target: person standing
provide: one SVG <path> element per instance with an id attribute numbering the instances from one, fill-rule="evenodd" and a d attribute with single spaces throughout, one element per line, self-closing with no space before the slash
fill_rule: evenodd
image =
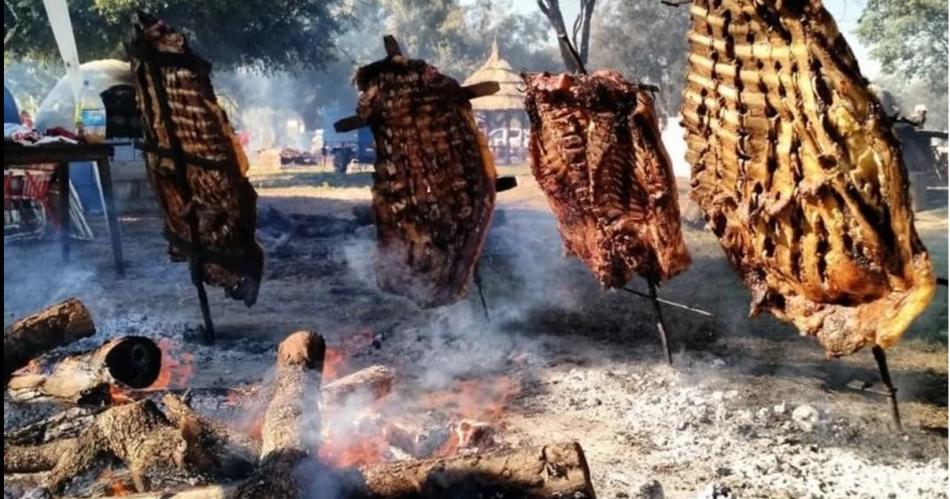
<path id="1" fill-rule="evenodd" d="M 20 113 L 20 123 L 25 127 L 30 129 L 34 129 L 34 123 L 32 118 L 29 112 L 23 109 Z"/>

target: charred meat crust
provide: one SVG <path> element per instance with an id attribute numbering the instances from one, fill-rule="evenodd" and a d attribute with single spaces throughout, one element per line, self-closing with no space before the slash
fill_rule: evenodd
<path id="1" fill-rule="evenodd" d="M 354 78 L 360 92 L 357 114 L 368 123 L 374 135 L 377 155 L 374 174 L 373 203 L 377 231 L 376 276 L 380 289 L 407 297 L 425 308 L 449 304 L 465 296 L 489 228 L 494 208 L 496 174 L 489 150 L 475 123 L 470 104 L 459 84 L 422 60 L 413 60 L 396 55 L 360 68 Z"/>
<path id="2" fill-rule="evenodd" d="M 249 306 L 256 302 L 263 271 L 263 252 L 256 240 L 256 193 L 245 175 L 248 163 L 225 113 L 218 104 L 210 80 L 211 64 L 191 52 L 183 35 L 151 16 L 142 15 L 129 49 L 139 111 L 143 121 L 147 146 L 145 156 L 148 174 L 165 216 L 165 234 L 169 244 L 169 253 L 173 261 L 186 260 L 195 247 L 189 219 L 197 220 L 202 281 L 224 288 L 229 297 L 243 301 Z M 176 144 L 180 144 L 185 165 L 184 178 L 179 178 L 175 156 Z M 174 128 L 167 127 L 168 117 Z"/>
<path id="3" fill-rule="evenodd" d="M 605 287 L 620 288 L 637 275 L 654 282 L 668 279 L 687 268 L 691 261 L 681 233 L 676 187 L 670 162 L 661 142 L 651 94 L 641 87 L 627 82 L 618 73 L 610 71 L 584 75 L 523 74 L 527 88 L 526 107 L 532 126 L 530 149 L 533 173 L 556 216 L 567 253 L 578 256 Z"/>

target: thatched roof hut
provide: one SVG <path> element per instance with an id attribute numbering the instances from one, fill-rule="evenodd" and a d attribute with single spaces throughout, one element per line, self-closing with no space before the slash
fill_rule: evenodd
<path id="1" fill-rule="evenodd" d="M 524 109 L 524 95 L 519 89 L 523 84 L 521 77 L 506 60 L 500 57 L 497 39 L 492 45 L 489 57 L 482 66 L 465 80 L 463 84 L 468 85 L 489 81 L 499 82 L 500 90 L 495 94 L 474 99 L 471 103 L 480 128 L 487 137 L 497 163 L 509 163 L 523 161 L 526 152 L 528 119 Z"/>
<path id="2" fill-rule="evenodd" d="M 463 85 L 469 85 L 489 81 L 497 81 L 500 86 L 500 91 L 492 95 L 478 98 L 472 100 L 473 109 L 477 111 L 499 111 L 524 110 L 524 96 L 518 89 L 523 83 L 521 77 L 516 73 L 508 62 L 500 57 L 497 39 L 492 44 L 490 57 L 482 66 L 465 80 Z"/>

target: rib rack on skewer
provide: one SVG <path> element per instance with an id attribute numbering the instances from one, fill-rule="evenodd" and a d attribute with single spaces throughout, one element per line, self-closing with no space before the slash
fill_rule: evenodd
<path id="1" fill-rule="evenodd" d="M 723 1 L 695 0 L 691 8 L 690 53 L 682 113 L 688 148 L 687 158 L 693 167 L 691 197 L 698 203 L 730 260 L 753 293 L 752 314 L 765 310 L 794 323 L 803 334 L 816 336 L 830 356 L 848 355 L 870 344 L 880 349 L 894 344 L 934 295 L 934 281 L 930 259 L 914 228 L 906 170 L 888 120 L 860 72 L 854 56 L 827 11 L 816 1 L 763 2 L 752 0 Z"/>
<path id="2" fill-rule="evenodd" d="M 383 290 L 408 297 L 423 308 L 449 304 L 465 296 L 489 228 L 494 208 L 496 175 L 491 156 L 484 139 L 477 129 L 468 99 L 472 97 L 471 93 L 424 61 L 408 59 L 402 55 L 393 38 L 386 37 L 388 57 L 359 69 L 355 78 L 360 94 L 356 121 L 368 124 L 374 133 L 376 156 L 373 192 L 374 217 L 378 233 L 375 267 L 378 284 Z"/>
<path id="3" fill-rule="evenodd" d="M 249 306 L 256 302 L 263 269 L 263 253 L 255 237 L 257 196 L 246 176 L 248 163 L 225 113 L 217 103 L 210 79 L 211 64 L 192 53 L 184 37 L 154 17 L 141 14 L 130 48 L 138 107 L 145 126 L 145 157 L 149 177 L 166 217 L 165 234 L 169 242 L 169 252 L 173 260 L 193 259 L 196 285 L 205 282 L 222 287 L 230 297 L 241 300 Z"/>
<path id="4" fill-rule="evenodd" d="M 646 89 L 626 81 L 615 71 L 602 71 L 592 74 L 524 74 L 527 87 L 526 108 L 532 123 L 531 144 L 532 170 L 556 217 L 567 253 L 578 256 L 605 287 L 620 288 L 638 274 L 653 283 L 668 279 L 687 268 L 690 258 L 682 236 L 676 187 L 669 158 L 661 142 L 652 96 Z"/>

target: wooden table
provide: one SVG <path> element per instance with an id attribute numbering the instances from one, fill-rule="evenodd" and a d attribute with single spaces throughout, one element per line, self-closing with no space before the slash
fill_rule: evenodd
<path id="1" fill-rule="evenodd" d="M 63 259 L 68 262 L 70 255 L 70 204 L 69 164 L 73 162 L 95 162 L 101 187 L 103 209 L 109 231 L 116 269 L 121 276 L 124 272 L 123 255 L 112 186 L 111 168 L 109 160 L 112 154 L 112 146 L 108 144 L 76 144 L 58 143 L 35 146 L 26 146 L 4 143 L 4 170 L 13 167 L 29 169 L 30 165 L 48 164 L 52 163 L 56 164 L 56 173 L 60 195 L 59 200 L 59 211 L 61 215 L 61 234 Z"/>

